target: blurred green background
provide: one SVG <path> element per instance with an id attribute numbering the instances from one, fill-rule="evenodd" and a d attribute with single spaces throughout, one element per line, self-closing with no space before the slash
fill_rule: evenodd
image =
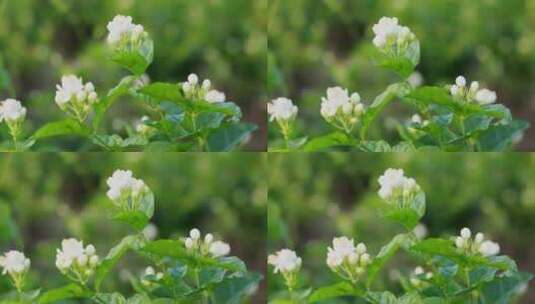
<path id="1" fill-rule="evenodd" d="M 372 26 L 383 16 L 398 17 L 401 24 L 410 27 L 421 42 L 422 58 L 421 63 L 417 68 L 424 78 L 424 84 L 451 84 L 458 75 L 463 74 L 470 80 L 478 80 L 498 93 L 499 101 L 511 109 L 515 117 L 528 120 L 535 126 L 535 0 L 482 0 L 472 1 L 450 0 L 308 0 L 270 0 L 269 5 L 268 32 L 268 90 L 270 99 L 283 95 L 293 99 L 300 108 L 301 129 L 306 129 L 306 134 L 320 135 L 327 132 L 328 127 L 319 114 L 321 99 L 328 87 L 340 85 L 360 93 L 367 105 L 389 84 L 400 80 L 394 74 L 374 66 L 370 58 L 373 37 Z M 373 138 L 383 137 L 395 142 L 399 140 L 392 120 L 403 122 L 410 118 L 414 110 L 398 104 L 389 108 L 378 123 L 371 129 Z M 535 150 L 535 129 L 531 128 L 518 149 Z M 276 137 L 273 129 L 269 138 Z"/>
<path id="2" fill-rule="evenodd" d="M 457 235 L 462 227 L 468 226 L 474 231 L 480 231 L 501 245 L 501 252 L 516 260 L 521 270 L 535 273 L 535 220 L 535 155 L 519 153 L 459 153 L 394 154 L 346 153 L 327 153 L 305 154 L 269 154 L 268 252 L 274 252 L 284 247 L 294 248 L 303 259 L 303 275 L 302 284 L 316 287 L 336 281 L 325 263 L 327 248 L 334 237 L 344 235 L 366 243 L 372 255 L 376 255 L 381 247 L 403 229 L 379 217 L 377 207 L 380 202 L 377 179 L 388 168 L 402 168 L 407 176 L 415 178 L 425 192 L 427 199 L 427 212 L 423 220 L 430 237 Z M 399 293 L 400 287 L 395 278 L 398 272 L 407 276 L 419 263 L 404 254 L 389 263 L 382 273 L 377 288 L 388 288 Z M 269 295 L 283 288 L 280 275 L 275 276 L 269 268 Z M 519 303 L 535 303 L 535 286 L 533 282 Z M 341 301 L 336 303 L 355 303 Z"/>
<path id="3" fill-rule="evenodd" d="M 136 23 L 143 24 L 155 42 L 155 59 L 147 73 L 153 81 L 183 82 L 191 72 L 198 73 L 201 79 L 210 78 L 216 88 L 225 92 L 228 98 L 240 105 L 244 114 L 244 120 L 255 123 L 260 127 L 247 147 L 251 150 L 265 150 L 266 144 L 265 84 L 266 66 L 266 18 L 267 0 L 203 0 L 199 1 L 179 0 L 16 0 L 0 0 L 0 100 L 10 97 L 17 97 L 28 109 L 30 121 L 29 130 L 34 130 L 46 122 L 61 118 L 65 115 L 54 103 L 55 86 L 60 80 L 62 74 L 75 73 L 94 83 L 100 96 L 117 84 L 126 73 L 115 64 L 107 60 L 106 25 L 116 14 L 131 15 Z M 142 107 L 129 97 L 115 105 L 107 116 L 108 129 L 123 134 L 125 124 L 134 122 L 142 116 Z M 62 150 L 71 149 L 77 142 L 61 141 Z"/>
<path id="4" fill-rule="evenodd" d="M 265 176 L 266 156 L 258 153 L 195 154 L 79 153 L 48 153 L 0 154 L 0 207 L 10 206 L 12 215 L 9 220 L 4 209 L 0 209 L 0 253 L 13 248 L 23 249 L 32 260 L 31 287 L 52 288 L 62 286 L 66 281 L 55 267 L 55 252 L 63 238 L 75 237 L 94 244 L 100 256 L 104 256 L 110 248 L 130 231 L 126 226 L 109 220 L 105 211 L 111 204 L 106 195 L 107 188 L 106 179 L 117 169 L 131 169 L 135 177 L 143 179 L 156 195 L 156 209 L 153 223 L 158 227 L 158 238 L 177 238 L 185 236 L 191 228 L 197 227 L 204 233 L 210 232 L 230 243 L 233 254 L 246 262 L 250 270 L 265 273 L 266 196 L 267 192 Z M 146 261 L 129 253 L 126 260 L 119 265 L 116 272 L 106 279 L 104 289 L 108 291 L 116 290 L 129 295 L 132 291 L 127 280 L 128 275 L 138 276 L 148 265 Z M 261 287 L 247 303 L 259 303 L 265 298 L 264 282 Z M 0 276 L 0 294 L 9 289 L 6 276 Z"/>

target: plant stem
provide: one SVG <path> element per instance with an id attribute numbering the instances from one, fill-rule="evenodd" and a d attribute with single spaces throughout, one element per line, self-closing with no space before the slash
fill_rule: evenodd
<path id="1" fill-rule="evenodd" d="M 195 282 L 197 286 L 197 289 L 199 289 L 201 288 L 199 272 L 199 268 L 197 266 L 194 271 Z M 203 290 L 202 295 L 201 303 L 204 304 L 208 304 L 208 300 L 205 292 Z"/>

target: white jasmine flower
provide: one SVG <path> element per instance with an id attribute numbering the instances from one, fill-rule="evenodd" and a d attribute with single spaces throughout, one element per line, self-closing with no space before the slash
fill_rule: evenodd
<path id="1" fill-rule="evenodd" d="M 196 240 L 200 239 L 201 234 L 199 230 L 195 228 L 191 230 L 189 234 L 190 238 L 196 241 Z"/>
<path id="2" fill-rule="evenodd" d="M 340 87 L 332 87 L 327 90 L 326 97 L 322 97 L 321 110 L 321 114 L 330 124 L 339 129 L 343 130 L 347 133 L 351 133 L 354 128 L 359 121 L 360 117 L 363 113 L 365 111 L 364 106 L 361 102 L 361 96 L 356 92 L 350 95 L 348 90 Z"/>
<path id="3" fill-rule="evenodd" d="M 108 23 L 107 28 L 109 32 L 107 40 L 109 44 L 116 45 L 124 41 L 130 42 L 134 42 L 143 36 L 145 33 L 143 26 L 134 24 L 132 22 L 132 17 L 128 16 L 116 15 L 112 21 Z"/>
<path id="4" fill-rule="evenodd" d="M 470 92 L 475 92 L 479 91 L 479 82 L 475 81 L 473 81 L 470 86 Z"/>
<path id="5" fill-rule="evenodd" d="M 499 244 L 496 243 L 489 240 L 484 240 L 484 233 L 476 233 L 475 237 L 472 240 L 472 234 L 469 228 L 463 228 L 460 233 L 460 236 L 455 237 L 455 246 L 462 252 L 466 254 L 473 255 L 480 254 L 484 256 L 490 256 L 497 255 L 500 250 Z"/>
<path id="6" fill-rule="evenodd" d="M 483 242 L 482 242 L 480 246 L 479 251 L 482 255 L 487 256 L 493 256 L 498 254 L 500 250 L 500 246 L 496 243 L 488 240 Z"/>
<path id="7" fill-rule="evenodd" d="M 414 35 L 408 27 L 405 27 L 398 24 L 398 19 L 394 17 L 395 18 L 386 17 L 382 17 L 377 24 L 376 23 L 372 28 L 375 35 L 373 42 L 375 46 L 381 49 L 384 49 L 391 46 L 396 44 L 401 48 L 405 47 L 410 41 L 415 39 Z"/>
<path id="8" fill-rule="evenodd" d="M 268 103 L 268 113 L 270 116 L 270 121 L 289 122 L 294 120 L 297 115 L 298 111 L 298 107 L 293 104 L 292 100 L 285 98 L 281 97 L 281 98 L 274 99 L 271 103 Z"/>
<path id="9" fill-rule="evenodd" d="M 302 262 L 301 258 L 297 256 L 295 252 L 289 249 L 282 249 L 275 254 L 268 256 L 268 264 L 274 266 L 274 274 L 279 272 L 284 273 L 291 273 L 299 271 L 301 267 Z"/>
<path id="10" fill-rule="evenodd" d="M 405 177 L 403 169 L 394 169 L 390 168 L 385 171 L 383 175 L 379 177 L 378 181 L 381 187 L 378 193 L 380 197 L 388 201 L 394 197 L 400 195 L 405 195 L 405 193 L 411 193 L 415 192 L 419 190 L 419 186 L 414 179 Z"/>
<path id="11" fill-rule="evenodd" d="M 408 81 L 410 85 L 414 88 L 420 87 L 423 84 L 424 80 L 424 79 L 421 73 L 417 72 L 413 72 L 409 77 L 407 81 Z"/>
<path id="12" fill-rule="evenodd" d="M 339 110 L 341 110 L 346 113 L 351 111 L 352 109 L 350 102 L 349 91 L 340 87 L 334 87 L 327 90 L 327 97 L 322 97 L 321 112 L 322 116 L 326 118 L 330 118 L 336 115 Z"/>
<path id="13" fill-rule="evenodd" d="M 411 121 L 416 124 L 422 124 L 422 119 L 420 115 L 419 114 L 415 114 L 411 117 Z"/>
<path id="14" fill-rule="evenodd" d="M 482 89 L 476 93 L 475 100 L 479 102 L 479 103 L 483 105 L 495 103 L 497 99 L 497 94 L 493 91 L 486 89 Z"/>
<path id="15" fill-rule="evenodd" d="M 327 261 L 327 265 L 332 268 L 340 266 L 345 260 L 356 254 L 356 249 L 354 245 L 354 241 L 349 239 L 346 237 L 333 238 L 333 247 L 328 247 Z"/>
<path id="16" fill-rule="evenodd" d="M 450 92 L 452 96 L 456 96 L 459 95 L 460 91 L 460 88 L 456 85 L 452 85 L 450 89 Z"/>
<path id="17" fill-rule="evenodd" d="M 91 106 L 99 100 L 93 84 L 89 82 L 84 85 L 81 78 L 74 75 L 62 76 L 61 83 L 56 86 L 56 91 L 55 102 L 61 109 L 79 120 L 85 120 L 91 109 Z"/>
<path id="18" fill-rule="evenodd" d="M 1 102 L 0 105 L 0 123 L 5 120 L 8 123 L 15 123 L 24 120 L 27 112 L 26 108 L 21 105 L 20 101 L 13 99 L 8 99 Z"/>
<path id="19" fill-rule="evenodd" d="M 413 232 L 418 239 L 423 239 L 427 236 L 428 232 L 427 228 L 424 224 L 420 223 L 414 228 Z"/>
<path id="20" fill-rule="evenodd" d="M 215 90 L 211 90 L 207 92 L 205 96 L 205 100 L 211 103 L 221 103 L 225 102 L 226 98 L 225 94 L 219 91 Z"/>
<path id="21" fill-rule="evenodd" d="M 188 76 L 188 83 L 190 83 L 192 85 L 197 85 L 199 80 L 198 76 L 195 74 L 193 73 Z"/>
<path id="22" fill-rule="evenodd" d="M 206 234 L 204 240 L 205 244 L 211 244 L 213 242 L 214 238 L 212 234 L 211 233 L 207 233 L 209 234 Z"/>
<path id="23" fill-rule="evenodd" d="M 463 239 L 470 239 L 471 237 L 471 233 L 470 229 L 465 227 L 461 230 L 460 234 Z"/>
<path id="24" fill-rule="evenodd" d="M 230 253 L 230 248 L 229 244 L 226 243 L 221 241 L 216 241 L 212 243 L 211 243 L 209 248 L 209 252 L 211 253 L 213 257 L 219 257 L 227 255 Z"/>
<path id="25" fill-rule="evenodd" d="M 185 241 L 185 245 L 186 249 L 192 249 L 194 245 L 194 243 L 195 243 L 193 239 L 189 238 L 186 238 Z"/>
<path id="26" fill-rule="evenodd" d="M 107 178 L 107 184 L 109 188 L 107 195 L 117 205 L 122 208 L 136 209 L 142 195 L 149 191 L 149 189 L 142 180 L 134 178 L 132 172 L 129 170 L 116 170 L 111 177 Z M 123 200 L 130 198 L 130 202 L 126 202 Z"/>
<path id="27" fill-rule="evenodd" d="M 2 273 L 3 275 L 8 274 L 12 276 L 16 276 L 27 272 L 30 267 L 31 263 L 29 259 L 21 252 L 17 251 L 8 251 L 2 256 L 0 256 L 0 265 L 3 269 Z"/>
<path id="28" fill-rule="evenodd" d="M 205 91 L 209 91 L 211 88 L 211 81 L 209 79 L 205 79 L 202 84 L 202 87 Z"/>
<path id="29" fill-rule="evenodd" d="M 455 81 L 457 86 L 460 87 L 465 87 L 467 82 L 466 83 L 466 78 L 463 76 L 458 76 Z"/>
<path id="30" fill-rule="evenodd" d="M 152 223 L 149 223 L 143 230 L 142 232 L 146 239 L 147 238 L 149 240 L 155 240 L 158 235 L 158 229 L 156 225 Z"/>
<path id="31" fill-rule="evenodd" d="M 146 276 L 155 275 L 156 273 L 153 267 L 150 266 L 145 269 L 145 274 Z"/>

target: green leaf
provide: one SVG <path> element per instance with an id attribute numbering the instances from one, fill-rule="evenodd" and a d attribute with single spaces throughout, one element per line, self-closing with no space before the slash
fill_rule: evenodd
<path id="1" fill-rule="evenodd" d="M 235 118 L 236 122 L 240 120 L 242 115 L 241 110 L 239 106 L 232 102 L 216 103 L 212 103 L 202 100 L 191 101 L 191 106 L 195 112 L 200 113 L 221 113 Z"/>
<path id="2" fill-rule="evenodd" d="M 398 234 L 386 245 L 382 247 L 379 253 L 373 259 L 367 270 L 368 274 L 366 284 L 368 288 L 371 286 L 378 274 L 385 265 L 395 254 L 407 239 L 407 234 Z"/>
<path id="3" fill-rule="evenodd" d="M 240 277 L 227 278 L 220 283 L 216 286 L 213 292 L 214 303 L 235 304 L 240 304 L 243 298 L 247 295 L 253 292 L 259 283 L 262 278 L 262 276 L 258 274 L 251 273 L 244 276 Z"/>
<path id="4" fill-rule="evenodd" d="M 416 226 L 425 213 L 426 206 L 425 199 L 425 194 L 420 191 L 412 200 L 407 203 L 403 207 L 399 207 L 394 204 L 384 204 L 381 208 L 381 215 L 386 218 L 396 222 L 400 224 L 410 231 Z"/>
<path id="5" fill-rule="evenodd" d="M 186 99 L 182 94 L 178 85 L 168 83 L 156 82 L 143 87 L 138 92 L 160 101 L 170 101 L 186 108 L 191 108 L 191 102 Z"/>
<path id="6" fill-rule="evenodd" d="M 411 250 L 426 254 L 443 256 L 445 257 L 456 258 L 462 255 L 456 251 L 453 241 L 444 239 L 433 238 L 429 238 L 421 241 L 411 247 Z"/>
<path id="7" fill-rule="evenodd" d="M 465 129 L 465 133 L 468 137 L 469 136 L 477 132 L 485 130 L 489 128 L 493 118 L 491 117 L 479 114 L 472 114 L 466 118 L 464 122 Z"/>
<path id="8" fill-rule="evenodd" d="M 385 141 L 381 140 L 377 141 L 364 141 L 360 142 L 359 147 L 363 152 L 390 152 L 392 151 L 392 147 Z"/>
<path id="9" fill-rule="evenodd" d="M 405 95 L 411 90 L 406 84 L 400 83 L 389 85 L 385 91 L 375 98 L 374 102 L 368 107 L 363 115 L 361 124 L 360 135 L 363 140 L 366 138 L 367 131 L 375 119 L 376 119 L 386 106 L 388 106 L 396 97 L 400 97 Z"/>
<path id="10" fill-rule="evenodd" d="M 379 304 L 399 304 L 395 295 L 390 292 L 386 291 L 384 292 L 368 292 L 366 295 L 366 299 L 372 303 Z"/>
<path id="11" fill-rule="evenodd" d="M 95 116 L 93 120 L 93 127 L 96 131 L 100 125 L 103 119 L 106 112 L 115 102 L 120 96 L 127 94 L 135 81 L 136 77 L 132 76 L 127 76 L 122 79 L 118 85 L 109 91 L 105 97 L 101 98 L 99 102 L 95 106 Z"/>
<path id="12" fill-rule="evenodd" d="M 37 140 L 49 137 L 72 135 L 88 136 L 90 134 L 90 130 L 86 126 L 81 124 L 77 121 L 72 119 L 64 119 L 66 120 L 58 121 L 46 124 L 40 128 L 33 134 L 32 138 Z"/>
<path id="13" fill-rule="evenodd" d="M 55 289 L 50 290 L 44 293 L 39 299 L 38 303 L 40 304 L 55 303 L 62 300 L 80 298 L 88 298 L 92 296 L 92 294 L 90 291 L 86 290 L 80 286 L 75 284 L 70 284 L 63 287 Z"/>
<path id="14" fill-rule="evenodd" d="M 117 293 L 97 293 L 93 298 L 94 301 L 101 304 L 125 304 L 128 302 L 127 301 L 121 294 Z"/>
<path id="15" fill-rule="evenodd" d="M 483 285 L 482 290 L 482 297 L 491 303 L 496 304 L 507 304 L 511 303 L 512 299 L 517 295 L 519 290 L 529 282 L 533 277 L 533 275 L 525 273 L 516 273 L 509 276 L 497 277 L 492 281 L 488 283 Z"/>
<path id="16" fill-rule="evenodd" d="M 146 38 L 143 43 L 140 47 L 130 51 L 122 50 L 114 51 L 111 56 L 111 60 L 115 62 L 135 75 L 139 76 L 143 74 L 153 61 L 154 47 L 153 41 L 149 38 Z"/>
<path id="17" fill-rule="evenodd" d="M 8 205 L 4 203 L 0 203 L 0 244 L 4 244 L 16 239 L 18 235 L 18 231 L 17 230 L 16 225 L 12 218 L 11 211 Z"/>
<path id="18" fill-rule="evenodd" d="M 191 255 L 185 250 L 183 242 L 174 240 L 158 240 L 156 241 L 148 242 L 141 250 L 148 253 L 153 254 L 160 256 L 172 257 L 180 259 L 190 259 Z"/>
<path id="19" fill-rule="evenodd" d="M 334 298 L 346 296 L 356 296 L 358 293 L 352 285 L 348 282 L 342 282 L 327 286 L 316 289 L 309 297 L 308 302 L 311 303 L 328 300 Z"/>
<path id="20" fill-rule="evenodd" d="M 212 133 L 208 138 L 207 147 L 208 151 L 215 152 L 224 152 L 232 150 L 243 143 L 249 138 L 251 133 L 257 129 L 256 125 L 248 123 L 241 123 L 237 124 L 231 124 L 223 126 Z"/>
<path id="21" fill-rule="evenodd" d="M 124 238 L 120 241 L 120 243 L 111 249 L 108 254 L 101 262 L 98 266 L 95 273 L 95 286 L 98 291 L 102 283 L 108 274 L 118 262 L 126 253 L 129 250 L 135 249 L 136 250 L 140 248 L 143 244 L 143 240 L 139 236 L 135 235 L 131 235 Z"/>
<path id="22" fill-rule="evenodd" d="M 152 217 L 154 213 L 154 194 L 149 189 L 140 199 L 139 204 L 135 210 L 130 211 L 118 210 L 114 210 L 111 215 L 112 219 L 129 225 L 140 232 L 148 223 Z"/>
<path id="23" fill-rule="evenodd" d="M 394 55 L 384 52 L 380 50 L 376 50 L 373 57 L 375 64 L 381 67 L 389 69 L 395 72 L 403 78 L 408 78 L 414 71 L 420 60 L 420 46 L 418 41 L 416 40 L 409 45 L 407 49 L 403 54 L 399 55 Z"/>
<path id="24" fill-rule="evenodd" d="M 493 126 L 480 134 L 479 141 L 479 147 L 481 151 L 504 151 L 510 149 L 515 140 L 521 136 L 526 129 L 530 127 L 529 122 L 517 120 L 513 120 L 510 124 L 506 125 L 499 125 Z"/>
<path id="25" fill-rule="evenodd" d="M 310 140 L 304 145 L 303 150 L 309 152 L 326 150 L 337 147 L 352 146 L 355 144 L 354 140 L 349 137 L 344 133 L 336 131 L 336 132 L 331 133 L 320 137 L 314 138 Z"/>

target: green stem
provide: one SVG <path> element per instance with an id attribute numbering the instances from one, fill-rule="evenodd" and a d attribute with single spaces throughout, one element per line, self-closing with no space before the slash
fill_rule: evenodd
<path id="1" fill-rule="evenodd" d="M 200 280 L 199 269 L 197 266 L 194 271 L 195 282 L 198 290 L 199 289 L 201 288 Z M 204 304 L 208 304 L 208 301 L 206 293 L 203 290 L 202 295 L 201 303 Z"/>

